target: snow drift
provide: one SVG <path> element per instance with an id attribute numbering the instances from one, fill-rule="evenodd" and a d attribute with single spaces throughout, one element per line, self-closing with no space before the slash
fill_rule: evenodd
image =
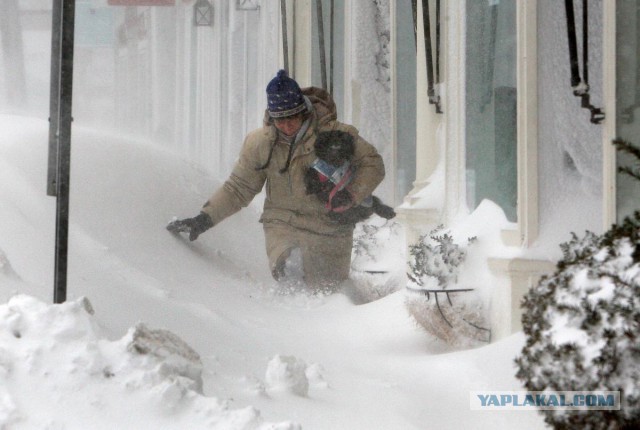
<path id="1" fill-rule="evenodd" d="M 68 291 L 69 303 L 51 306 L 53 271 L 55 199 L 46 196 L 47 120 L 0 115 L 0 202 L 0 321 L 0 429 L 21 430 L 181 428 L 186 429 L 303 428 L 307 430 L 421 429 L 427 427 L 450 429 L 542 428 L 542 419 L 534 412 L 487 413 L 470 411 L 469 391 L 520 389 L 513 360 L 524 341 L 520 334 L 482 348 L 456 352 L 418 328 L 404 308 L 404 294 L 390 276 L 381 298 L 357 307 L 343 295 L 311 296 L 299 292 L 284 294 L 272 280 L 267 267 L 259 215 L 261 199 L 191 243 L 171 235 L 163 228 L 172 217 L 193 216 L 219 182 L 171 152 L 150 144 L 74 126 L 72 147 Z M 381 233 L 374 251 L 383 250 L 385 271 L 402 260 L 401 245 Z M 359 256 L 353 267 L 363 272 L 373 269 Z M 88 314 L 86 297 L 90 300 L 94 314 Z"/>

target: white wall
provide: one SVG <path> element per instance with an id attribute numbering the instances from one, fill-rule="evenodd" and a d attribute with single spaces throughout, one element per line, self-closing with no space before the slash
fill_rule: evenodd
<path id="1" fill-rule="evenodd" d="M 347 2 L 347 20 L 346 25 L 350 27 L 347 33 L 348 42 L 345 77 L 345 121 L 351 123 L 359 129 L 361 135 L 376 147 L 383 157 L 387 171 L 387 177 L 375 193 L 390 202 L 393 196 L 394 180 L 392 121 L 391 111 L 392 107 L 390 72 L 391 60 L 389 39 L 390 31 L 390 5 L 388 0 Z"/>
<path id="2" fill-rule="evenodd" d="M 266 104 L 265 86 L 281 66 L 279 62 L 279 1 L 260 2 L 259 10 L 235 10 L 235 2 L 216 2 L 214 28 L 202 27 L 195 29 L 194 40 L 195 48 L 184 61 L 195 61 L 195 70 L 182 84 L 191 89 L 187 92 L 196 98 L 192 114 L 195 119 L 197 133 L 192 137 L 194 150 L 189 153 L 192 160 L 222 179 L 228 176 L 236 159 L 246 134 L 261 125 Z"/>
<path id="3" fill-rule="evenodd" d="M 581 234 L 586 230 L 602 232 L 602 125 L 591 124 L 589 110 L 580 107 L 580 99 L 572 94 L 567 36 L 567 27 L 564 5 L 554 0 L 538 0 L 538 81 L 539 209 L 540 221 L 538 242 L 534 245 L 544 254 L 547 250 L 558 253 L 557 244 L 570 239 L 569 232 L 573 231 Z M 590 82 L 593 104 L 602 108 L 602 8 L 590 2 L 589 17 Z M 576 1 L 577 44 L 581 47 L 581 3 Z"/>

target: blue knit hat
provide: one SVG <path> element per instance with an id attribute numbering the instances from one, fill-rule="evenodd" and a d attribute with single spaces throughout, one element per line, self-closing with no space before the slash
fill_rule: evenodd
<path id="1" fill-rule="evenodd" d="M 269 115 L 273 118 L 279 118 L 291 116 L 304 111 L 306 107 L 302 93 L 299 86 L 296 81 L 288 76 L 286 70 L 279 70 L 276 77 L 270 81 L 266 88 Z"/>

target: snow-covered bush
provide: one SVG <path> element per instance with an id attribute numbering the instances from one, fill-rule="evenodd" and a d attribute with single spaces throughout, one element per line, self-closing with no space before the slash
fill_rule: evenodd
<path id="1" fill-rule="evenodd" d="M 556 428 L 623 429 L 640 428 L 640 210 L 602 235 L 598 235 L 588 232 L 581 238 L 574 234 L 569 242 L 561 245 L 563 256 L 554 274 L 542 278 L 539 284 L 526 295 L 523 302 L 523 329 L 527 339 L 521 355 L 515 359 L 518 366 L 517 376 L 530 391 L 620 391 L 621 409 L 617 411 L 599 410 L 580 411 L 566 410 L 544 410 L 545 421 Z M 640 151 L 627 142 L 617 141 L 615 146 L 640 160 Z M 620 170 L 638 179 L 637 170 Z"/>
<path id="2" fill-rule="evenodd" d="M 377 261 L 377 248 L 379 248 L 377 237 L 382 227 L 371 223 L 359 223 L 354 230 L 353 241 L 353 256 L 367 259 L 373 261 Z"/>
<path id="3" fill-rule="evenodd" d="M 545 277 L 524 298 L 523 330 L 526 336 L 526 344 L 516 362 L 519 368 L 517 376 L 530 391 L 590 391 L 595 390 L 620 391 L 622 408 L 618 411 L 602 411 L 544 410 L 545 421 L 556 428 L 580 428 L 601 429 L 640 428 L 640 211 L 601 236 L 588 232 L 580 239 L 574 233 L 572 240 L 560 246 L 564 255 L 553 275 Z"/>
<path id="4" fill-rule="evenodd" d="M 434 288 L 439 287 L 444 289 L 449 285 L 456 283 L 460 267 L 466 257 L 466 249 L 455 243 L 452 236 L 447 232 L 443 232 L 445 226 L 439 225 L 427 234 L 420 237 L 417 243 L 409 246 L 410 259 L 408 275 L 411 287 L 419 289 Z M 471 238 L 467 240 L 470 245 L 476 238 Z"/>
<path id="5" fill-rule="evenodd" d="M 382 298 L 401 289 L 405 282 L 405 274 L 402 269 L 405 259 L 404 253 L 400 252 L 404 240 L 402 236 L 401 225 L 396 222 L 390 222 L 379 217 L 375 217 L 366 222 L 357 224 L 354 233 L 354 237 L 352 257 L 352 264 L 350 276 L 354 287 L 355 300 L 360 303 L 368 303 Z"/>
<path id="6" fill-rule="evenodd" d="M 419 238 L 418 242 L 409 247 L 409 265 L 406 305 L 407 310 L 420 326 L 428 332 L 452 345 L 461 346 L 469 346 L 477 341 L 486 342 L 490 341 L 490 331 L 486 329 L 487 323 L 480 295 L 471 289 L 457 285 L 458 275 L 467 255 L 466 248 L 456 243 L 450 233 L 444 231 L 444 227 L 441 225 Z M 468 239 L 468 244 L 474 243 L 476 237 Z"/>
<path id="7" fill-rule="evenodd" d="M 621 139 L 617 139 L 612 142 L 618 151 L 628 155 L 635 159 L 635 163 L 630 164 L 632 165 L 619 166 L 618 169 L 621 173 L 625 173 L 635 179 L 640 181 L 640 149 L 629 142 Z"/>

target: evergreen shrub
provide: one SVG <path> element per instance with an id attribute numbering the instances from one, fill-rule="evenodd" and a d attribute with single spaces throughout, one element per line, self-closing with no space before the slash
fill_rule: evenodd
<path id="1" fill-rule="evenodd" d="M 522 321 L 526 342 L 516 361 L 518 367 L 517 376 L 529 391 L 555 392 L 560 391 L 620 391 L 621 410 L 541 410 L 548 424 L 557 429 L 640 429 L 640 210 L 601 235 L 587 232 L 582 238 L 573 233 L 570 241 L 561 245 L 563 256 L 553 274 L 542 278 L 537 286 L 531 289 L 522 302 L 524 311 Z"/>

